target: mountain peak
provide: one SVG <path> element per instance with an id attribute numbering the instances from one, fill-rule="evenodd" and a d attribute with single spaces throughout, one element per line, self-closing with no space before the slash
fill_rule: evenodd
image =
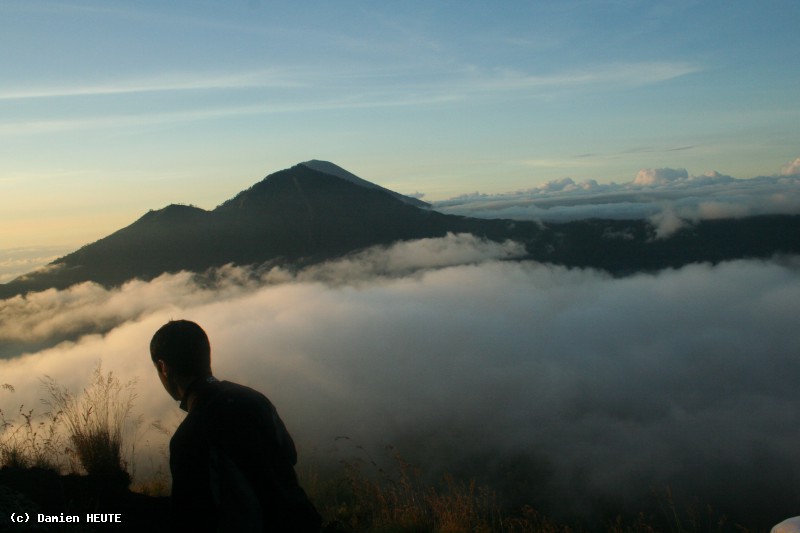
<path id="1" fill-rule="evenodd" d="M 313 159 L 299 164 L 316 171 L 333 176 L 367 188 L 381 190 L 391 195 L 405 203 L 417 207 L 429 208 L 430 204 L 413 197 L 406 196 L 363 179 L 331 162 L 327 161 Z"/>
<path id="2" fill-rule="evenodd" d="M 370 183 L 331 162 L 321 160 L 313 159 L 299 164 L 320 172 L 331 175 L 362 185 L 366 184 L 373 185 Z"/>

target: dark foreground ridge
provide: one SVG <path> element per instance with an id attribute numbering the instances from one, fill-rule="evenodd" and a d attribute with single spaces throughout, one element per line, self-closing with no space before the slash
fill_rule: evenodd
<path id="1" fill-rule="evenodd" d="M 130 491 L 128 487 L 129 478 L 81 475 L 75 474 L 62 475 L 52 470 L 40 468 L 19 468 L 6 466 L 0 469 L 0 531 L 40 531 L 44 532 L 79 531 L 114 531 L 118 533 L 136 533 L 144 531 L 156 533 L 171 531 L 170 505 L 168 497 L 153 497 Z"/>
<path id="2" fill-rule="evenodd" d="M 59 259 L 43 270 L 32 272 L 0 286 L 0 298 L 51 288 L 61 289 L 87 280 L 114 287 L 132 279 L 150 280 L 164 273 L 186 271 L 201 272 L 228 264 L 245 265 L 281 264 L 306 265 L 346 255 L 368 247 L 415 239 L 442 237 L 450 233 L 468 233 L 494 241 L 516 240 L 524 245 L 527 259 L 573 267 L 597 268 L 615 275 L 680 267 L 687 264 L 800 253 L 800 216 L 779 215 L 697 222 L 667 238 L 657 239 L 653 227 L 644 220 L 585 220 L 559 224 L 542 225 L 530 221 L 490 220 L 442 214 L 430 209 L 424 202 L 395 193 L 357 177 L 329 162 L 311 161 L 273 174 L 210 211 L 186 205 L 172 205 L 146 214 L 133 224 Z"/>

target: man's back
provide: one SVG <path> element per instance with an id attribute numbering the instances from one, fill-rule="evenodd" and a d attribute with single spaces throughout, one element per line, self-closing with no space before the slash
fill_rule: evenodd
<path id="1" fill-rule="evenodd" d="M 294 469 L 297 457 L 293 441 L 270 401 L 262 394 L 247 387 L 210 378 L 192 386 L 194 399 L 189 413 L 172 438 L 170 445 L 170 465 L 173 477 L 173 501 L 180 529 L 196 531 L 320 531 L 320 518 L 297 481 Z"/>

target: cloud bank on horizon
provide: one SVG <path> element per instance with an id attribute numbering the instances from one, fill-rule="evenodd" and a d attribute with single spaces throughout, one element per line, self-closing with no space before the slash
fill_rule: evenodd
<path id="1" fill-rule="evenodd" d="M 279 269 L 260 272 L 231 266 L 201 280 L 184 272 L 109 290 L 90 284 L 0 301 L 0 374 L 17 392 L 0 391 L 0 407 L 10 413 L 21 403 L 36 407 L 42 394 L 39 379 L 45 374 L 78 391 L 98 361 L 122 378 L 138 380 L 138 412 L 173 425 L 180 417 L 155 376 L 147 349 L 152 332 L 169 319 L 189 318 L 203 325 L 211 337 L 215 374 L 262 389 L 272 399 L 301 447 L 301 461 L 337 461 L 342 436 L 374 453 L 388 444 L 433 476 L 444 471 L 489 483 L 511 499 L 562 512 L 593 513 L 601 501 L 639 506 L 653 490 L 670 486 L 678 498 L 694 498 L 717 509 L 754 516 L 784 516 L 799 497 L 800 465 L 796 452 L 799 360 L 800 264 L 796 257 L 773 261 L 737 261 L 614 279 L 599 272 L 508 260 L 520 252 L 513 243 L 489 243 L 465 234 L 380 248 L 294 273 Z M 149 434 L 138 447 L 158 459 L 164 436 Z"/>
<path id="2" fill-rule="evenodd" d="M 69 250 L 62 247 L 48 246 L 33 246 L 25 248 L 16 248 L 0 250 L 0 283 L 5 283 L 15 278 L 20 275 L 30 272 L 47 264 L 66 254 Z"/>
<path id="3" fill-rule="evenodd" d="M 738 218 L 755 215 L 800 213 L 800 157 L 782 167 L 779 174 L 739 180 L 712 170 L 698 176 L 690 175 L 686 169 L 660 168 L 642 168 L 632 181 L 620 183 L 600 183 L 592 179 L 577 181 L 567 178 L 550 181 L 534 188 L 503 194 L 493 195 L 474 193 L 434 203 L 434 208 L 445 213 L 486 218 L 504 218 L 560 222 L 591 218 L 620 219 L 649 219 L 657 229 L 657 236 L 665 237 L 692 222 L 705 219 Z"/>

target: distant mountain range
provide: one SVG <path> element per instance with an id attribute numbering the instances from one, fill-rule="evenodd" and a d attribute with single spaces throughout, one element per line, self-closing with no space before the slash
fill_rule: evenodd
<path id="1" fill-rule="evenodd" d="M 27 274 L 0 286 L 0 298 L 48 288 L 62 289 L 79 282 L 94 281 L 112 287 L 134 278 L 149 280 L 165 272 L 190 271 L 199 272 L 231 263 L 240 265 L 283 264 L 305 265 L 341 256 L 375 245 L 386 245 L 399 241 L 443 236 L 449 233 L 469 233 L 494 241 L 515 240 L 524 244 L 528 259 L 574 267 L 598 268 L 619 275 L 677 267 L 690 263 L 800 253 L 800 216 L 776 215 L 699 222 L 666 238 L 655 239 L 655 231 L 646 220 L 589 220 L 544 225 L 530 221 L 473 218 L 437 213 L 426 203 L 386 189 L 362 179 L 329 162 L 313 160 L 272 174 L 211 211 L 184 205 L 173 205 L 149 212 L 129 226 L 57 260 L 44 269 Z"/>

